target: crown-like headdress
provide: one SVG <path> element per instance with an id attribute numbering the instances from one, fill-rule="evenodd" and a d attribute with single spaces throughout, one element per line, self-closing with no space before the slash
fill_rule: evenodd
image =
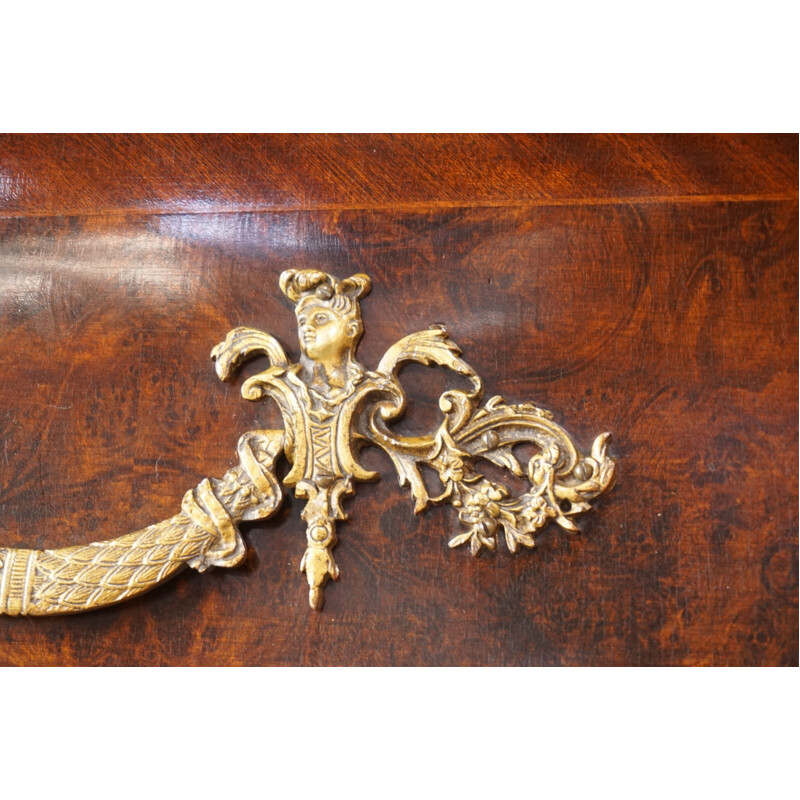
<path id="1" fill-rule="evenodd" d="M 313 297 L 322 301 L 334 301 L 334 305 L 338 305 L 335 301 L 338 296 L 345 301 L 343 305 L 355 304 L 359 299 L 369 293 L 371 286 L 371 279 L 366 274 L 357 274 L 340 281 L 329 274 L 316 270 L 285 270 L 280 277 L 280 289 L 293 303 L 298 304 L 307 297 Z"/>

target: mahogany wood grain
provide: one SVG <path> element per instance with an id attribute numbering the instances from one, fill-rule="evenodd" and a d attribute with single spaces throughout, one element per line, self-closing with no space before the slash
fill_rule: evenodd
<path id="1" fill-rule="evenodd" d="M 790 665 L 798 660 L 797 136 L 331 136 L 0 136 L 0 543 L 28 547 L 64 546 L 124 534 L 176 513 L 185 490 L 233 465 L 237 436 L 251 428 L 280 426 L 275 408 L 242 401 L 238 386 L 218 382 L 207 354 L 232 326 L 244 324 L 269 330 L 297 355 L 292 309 L 277 289 L 277 276 L 288 267 L 319 267 L 342 277 L 360 270 L 372 275 L 374 291 L 363 303 L 365 331 L 359 358 L 371 367 L 397 338 L 435 322 L 445 323 L 492 394 L 549 408 L 583 446 L 607 429 L 620 466 L 617 487 L 582 519 L 583 534 L 571 540 L 554 528 L 543 534 L 537 551 L 472 558 L 446 546 L 458 520 L 448 508 L 414 516 L 408 491 L 399 487 L 388 459 L 370 450 L 364 460 L 384 473 L 377 484 L 359 484 L 336 553 L 342 580 L 327 587 L 324 612 L 310 612 L 299 564 L 305 544 L 299 502 L 290 499 L 274 521 L 245 528 L 251 552 L 245 567 L 202 575 L 188 572 L 138 600 L 82 615 L 57 618 L 0 618 L 0 664 L 209 665 L 279 664 Z M 445 374 L 415 366 L 402 373 L 412 400 L 403 426 L 416 431 L 433 425 Z"/>

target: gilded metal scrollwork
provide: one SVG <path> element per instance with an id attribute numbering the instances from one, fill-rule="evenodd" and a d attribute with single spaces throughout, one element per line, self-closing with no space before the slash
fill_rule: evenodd
<path id="1" fill-rule="evenodd" d="M 281 275 L 280 288 L 295 306 L 301 353 L 299 362 L 292 363 L 274 336 L 256 329 L 236 328 L 212 352 L 218 377 L 228 381 L 244 361 L 265 354 L 271 366 L 243 382 L 242 395 L 251 402 L 271 397 L 279 406 L 285 428 L 244 433 L 238 444 L 239 464 L 220 479 L 206 479 L 184 496 L 180 514 L 138 532 L 110 540 L 55 550 L 0 549 L 0 614 L 42 615 L 77 612 L 116 603 L 147 591 L 185 568 L 233 567 L 241 562 L 247 549 L 237 523 L 271 517 L 282 503 L 282 490 L 275 473 L 275 460 L 284 454 L 292 467 L 282 482 L 306 502 L 301 516 L 306 524 L 306 549 L 299 566 L 308 579 L 310 607 L 322 609 L 325 582 L 340 576 L 332 551 L 337 543 L 336 522 L 347 519 L 341 501 L 354 494 L 355 482 L 375 480 L 380 476 L 359 464 L 358 454 L 365 445 L 379 446 L 391 457 L 401 485 L 410 487 L 416 514 L 433 504 L 449 503 L 456 510 L 463 530 L 449 540 L 450 547 L 467 546 L 474 556 L 503 542 L 511 554 L 536 545 L 536 535 L 551 520 L 570 533 L 578 530 L 572 518 L 590 509 L 590 501 L 612 486 L 617 464 L 607 455 L 608 433 L 598 435 L 588 455 L 581 453 L 551 413 L 529 404 L 512 404 L 494 396 L 482 408 L 483 384 L 441 325 L 406 336 L 387 351 L 374 372 L 361 365 L 354 356 L 363 331 L 359 300 L 370 291 L 370 278 L 360 273 L 342 281 L 317 270 L 288 270 Z M 407 401 L 398 376 L 402 363 L 411 361 L 448 368 L 467 380 L 470 389 L 445 391 L 438 400 L 443 420 L 431 436 L 405 437 L 389 426 L 403 414 Z M 515 495 L 505 484 L 485 477 L 475 467 L 479 459 L 488 460 L 530 483 L 527 491 Z M 441 483 L 441 493 L 431 497 L 421 476 L 421 466 L 434 468 Z M 520 464 L 513 447 L 532 442 L 537 451 L 526 464 Z"/>

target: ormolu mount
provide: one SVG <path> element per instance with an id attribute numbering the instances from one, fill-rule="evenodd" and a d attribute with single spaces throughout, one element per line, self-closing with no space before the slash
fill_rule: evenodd
<path id="1" fill-rule="evenodd" d="M 362 273 L 341 281 L 316 270 L 290 270 L 281 274 L 280 288 L 295 305 L 301 352 L 299 363 L 290 362 L 280 344 L 270 335 L 256 329 L 236 328 L 212 352 L 219 378 L 227 381 L 242 362 L 258 354 L 267 354 L 272 366 L 244 382 L 241 394 L 250 401 L 272 397 L 280 407 L 285 429 L 246 432 L 238 442 L 239 464 L 220 479 L 206 479 L 184 496 L 180 514 L 140 531 L 110 540 L 54 550 L 0 549 L 0 613 L 38 615 L 78 612 L 112 604 L 147 591 L 187 566 L 203 571 L 212 566 L 232 567 L 240 563 L 247 550 L 236 523 L 270 517 L 281 504 L 282 490 L 274 472 L 275 461 L 283 452 L 292 466 L 283 483 L 307 502 L 301 515 L 306 524 L 307 548 L 300 564 L 308 579 L 310 606 L 321 609 L 326 579 L 340 577 L 332 552 L 337 542 L 335 522 L 346 518 L 340 503 L 354 492 L 354 483 L 380 477 L 358 464 L 357 453 L 366 444 L 385 449 L 397 469 L 401 485 L 409 485 L 418 513 L 431 504 L 451 503 L 465 529 L 449 541 L 451 548 L 469 543 L 471 554 L 496 547 L 500 537 L 512 553 L 535 546 L 535 535 L 551 519 L 568 531 L 578 531 L 571 517 L 590 509 L 589 501 L 612 486 L 616 464 L 605 452 L 609 434 L 598 435 L 589 455 L 583 455 L 549 413 L 530 404 L 510 405 L 496 396 L 481 408 L 482 382 L 440 325 L 409 335 L 390 347 L 375 371 L 364 368 L 354 356 L 363 331 L 359 301 L 370 290 L 370 279 Z M 431 436 L 405 437 L 390 430 L 389 423 L 402 415 L 407 401 L 397 376 L 401 363 L 411 361 L 444 366 L 469 379 L 470 391 L 448 390 L 438 399 L 444 420 Z M 531 488 L 516 497 L 501 483 L 491 481 L 476 471 L 475 460 L 484 458 L 529 481 Z M 436 469 L 443 488 L 438 496 L 430 497 L 419 472 L 422 464 Z M 539 450 L 525 466 L 514 455 L 513 446 L 528 442 Z"/>

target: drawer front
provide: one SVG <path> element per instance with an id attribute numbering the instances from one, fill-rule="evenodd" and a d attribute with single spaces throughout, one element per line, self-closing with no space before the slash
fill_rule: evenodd
<path id="1" fill-rule="evenodd" d="M 2 462 L 2 548 L 51 549 L 117 537 L 178 514 L 185 491 L 237 464 L 236 442 L 244 432 L 284 426 L 276 404 L 243 400 L 241 383 L 268 363 L 258 358 L 230 383 L 220 383 L 208 354 L 231 328 L 245 325 L 271 332 L 295 361 L 300 352 L 294 310 L 277 283 L 284 269 L 317 269 L 339 277 L 368 273 L 373 291 L 361 301 L 364 332 L 357 357 L 370 370 L 396 340 L 434 324 L 443 324 L 484 383 L 485 395 L 548 409 L 585 452 L 599 433 L 611 432 L 610 455 L 618 461 L 618 482 L 578 520 L 582 533 L 570 536 L 551 521 L 532 550 L 471 553 L 447 544 L 463 528 L 449 505 L 414 515 L 412 497 L 383 451 L 366 447 L 360 458 L 381 480 L 359 483 L 338 528 L 340 581 L 326 585 L 323 611 L 308 608 L 306 578 L 298 571 L 306 544 L 301 501 L 290 492 L 276 516 L 242 526 L 248 554 L 233 570 L 187 571 L 139 598 L 86 614 L 34 619 L 1 617 L 0 664 L 650 665 L 797 664 L 797 137 L 0 137 L 0 294 Z M 410 364 L 399 373 L 409 406 L 395 430 L 407 435 L 429 433 L 441 423 L 440 393 L 467 383 L 447 370 Z"/>

